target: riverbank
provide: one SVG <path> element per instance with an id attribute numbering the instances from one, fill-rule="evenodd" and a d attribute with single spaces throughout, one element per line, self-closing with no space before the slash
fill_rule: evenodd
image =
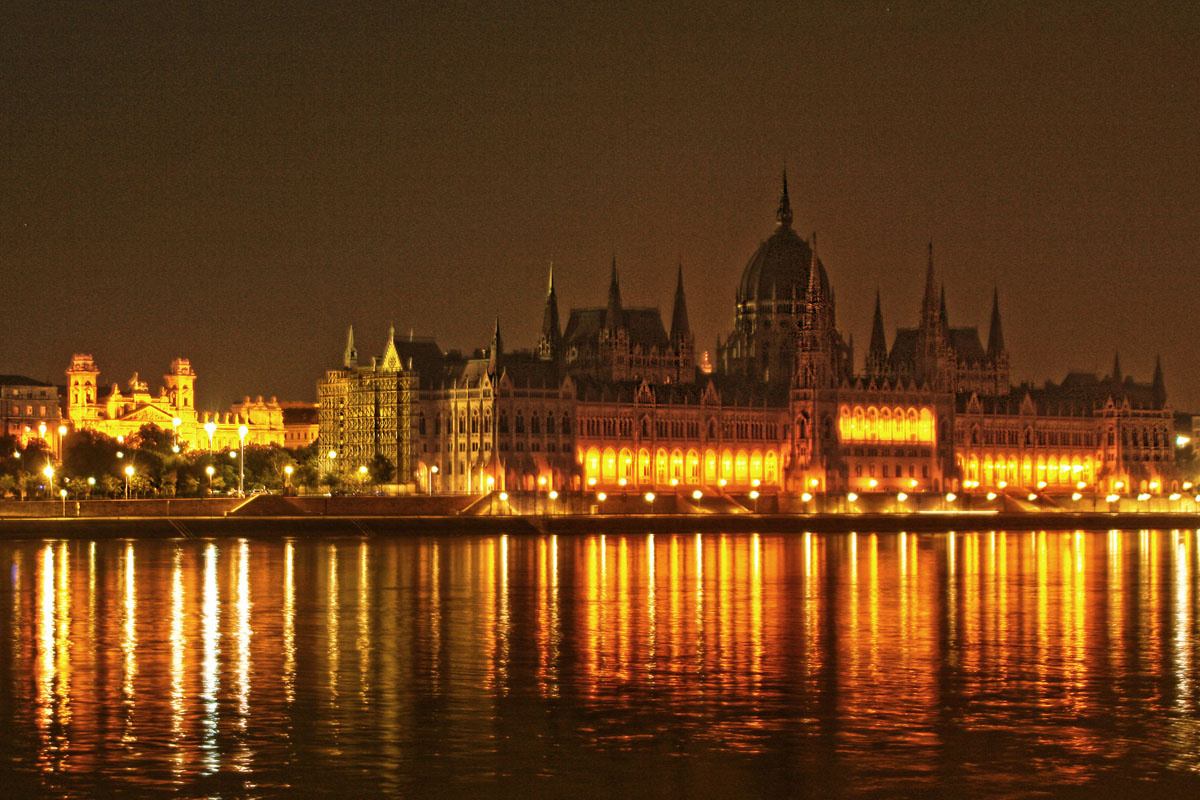
<path id="1" fill-rule="evenodd" d="M 0 539 L 82 539 L 355 536 L 489 535 L 550 534 L 742 533 L 789 534 L 808 532 L 911 532 L 1150 529 L 1200 529 L 1200 515 L 1192 513 L 955 513 L 831 514 L 692 514 L 468 516 L 269 516 L 53 518 L 0 518 Z"/>

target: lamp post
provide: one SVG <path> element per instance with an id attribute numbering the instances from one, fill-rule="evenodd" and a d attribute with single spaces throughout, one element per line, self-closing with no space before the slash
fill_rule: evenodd
<path id="1" fill-rule="evenodd" d="M 173 452 L 178 453 L 180 449 L 178 434 L 178 430 L 183 420 L 177 416 L 172 418 L 173 432 Z"/>
<path id="2" fill-rule="evenodd" d="M 213 475 L 215 471 L 214 465 L 210 464 L 204 469 L 208 477 L 208 484 L 209 482 L 208 493 L 211 498 L 212 492 Z"/>
<path id="3" fill-rule="evenodd" d="M 60 462 L 60 466 L 64 457 L 65 451 L 64 444 L 65 436 L 68 430 L 65 425 L 59 425 L 58 430 L 59 437 L 58 444 L 58 455 Z"/>
<path id="4" fill-rule="evenodd" d="M 434 481 L 440 469 L 435 465 L 430 467 L 429 488 L 429 495 L 432 496 L 434 489 Z"/>
<path id="5" fill-rule="evenodd" d="M 294 470 L 293 466 L 289 464 L 284 467 L 285 480 L 284 491 L 285 497 L 288 493 L 290 488 L 290 478 Z"/>
<path id="6" fill-rule="evenodd" d="M 60 496 L 62 503 L 62 515 L 65 519 L 66 515 L 66 498 L 68 493 L 65 488 L 60 490 Z"/>
<path id="7" fill-rule="evenodd" d="M 134 473 L 134 467 L 131 465 L 127 465 L 124 470 L 126 478 L 125 495 L 125 499 L 129 501 L 130 487 L 130 479 Z"/>
<path id="8" fill-rule="evenodd" d="M 244 444 L 246 436 L 248 432 L 248 428 L 244 423 L 238 427 L 239 441 L 239 496 L 244 498 Z"/>
<path id="9" fill-rule="evenodd" d="M 43 470 L 43 474 L 47 481 L 47 497 L 53 488 L 53 478 L 55 472 L 53 466 L 48 463 Z"/>

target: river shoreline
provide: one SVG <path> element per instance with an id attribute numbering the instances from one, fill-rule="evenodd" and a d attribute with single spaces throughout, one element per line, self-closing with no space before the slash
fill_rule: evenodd
<path id="1" fill-rule="evenodd" d="M 385 536 L 539 534 L 754 533 L 773 534 L 875 532 L 920 532 L 1082 530 L 1200 529 L 1200 514 L 1166 512 L 1118 513 L 1060 512 L 1055 513 L 957 513 L 867 514 L 709 514 L 444 516 L 253 516 L 169 517 L 165 516 L 22 518 L 0 518 L 0 539 L 140 539 L 232 537 Z"/>

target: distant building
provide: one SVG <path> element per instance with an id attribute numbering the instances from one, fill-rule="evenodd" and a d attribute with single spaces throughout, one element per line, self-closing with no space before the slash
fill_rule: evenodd
<path id="1" fill-rule="evenodd" d="M 19 440 L 22 446 L 34 439 L 44 439 L 48 448 L 57 454 L 61 454 L 61 435 L 58 429 L 63 423 L 60 411 L 58 389 L 55 385 L 20 375 L 0 375 L 0 435 L 10 435 Z"/>
<path id="2" fill-rule="evenodd" d="M 303 448 L 317 441 L 319 431 L 318 408 L 316 403 L 297 401 L 284 401 L 279 403 L 283 415 L 284 437 L 284 446 L 293 449 Z"/>
<path id="3" fill-rule="evenodd" d="M 751 256 L 735 291 L 734 330 L 717 345 L 714 362 L 696 364 L 680 266 L 669 332 L 656 308 L 625 308 L 614 260 L 606 305 L 572 310 L 561 333 L 553 274 L 544 301 L 542 332 L 534 349 L 507 351 L 497 324 L 490 346 L 469 358 L 442 352 L 432 340 L 386 338 L 383 355 L 361 363 L 351 333 L 342 368 L 328 372 L 319 385 L 321 448 L 338 453 L 342 469 L 365 463 L 379 453 L 394 461 L 400 481 L 422 491 L 463 492 L 564 488 L 747 491 L 755 487 L 785 493 L 995 491 L 999 493 L 1166 491 L 1180 482 L 1174 466 L 1172 420 L 1160 364 L 1150 383 L 1137 383 L 1115 368 L 1107 377 L 1074 373 L 1058 384 L 1012 386 L 997 293 L 993 293 L 986 345 L 975 327 L 951 327 L 943 288 L 936 279 L 930 244 L 917 325 L 897 330 L 889 345 L 878 295 L 869 346 L 861 362 L 837 325 L 833 283 L 817 254 L 816 235 L 807 240 L 795 233 L 785 174 L 774 231 Z"/>
<path id="4" fill-rule="evenodd" d="M 174 359 L 157 394 L 151 394 L 148 386 L 135 372 L 124 391 L 115 383 L 102 395 L 99 380 L 100 372 L 90 355 L 76 354 L 66 372 L 66 417 L 73 429 L 96 431 L 114 438 L 132 436 L 144 425 L 151 424 L 174 433 L 183 449 L 203 450 L 211 447 L 206 425 L 212 424 L 211 449 L 236 449 L 240 446 L 239 427 L 247 426 L 246 445 L 284 445 L 283 411 L 275 398 L 265 401 L 260 397 L 253 401 L 248 397 L 231 407 L 228 413 L 200 412 L 196 411 L 194 388 L 197 377 L 187 359 Z"/>

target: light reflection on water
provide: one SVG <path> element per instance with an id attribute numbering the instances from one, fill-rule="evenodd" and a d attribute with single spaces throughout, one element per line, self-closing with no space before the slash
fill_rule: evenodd
<path id="1" fill-rule="evenodd" d="M 1187 794 L 1200 790 L 1200 736 L 1195 678 L 1200 531 L 952 533 L 951 534 L 501 536 L 394 539 L 4 542 L 0 551 L 10 577 L 0 587 L 0 782 L 14 795 L 175 794 L 217 796 L 413 793 L 753 795 L 900 792 L 981 793 L 1100 788 Z"/>

